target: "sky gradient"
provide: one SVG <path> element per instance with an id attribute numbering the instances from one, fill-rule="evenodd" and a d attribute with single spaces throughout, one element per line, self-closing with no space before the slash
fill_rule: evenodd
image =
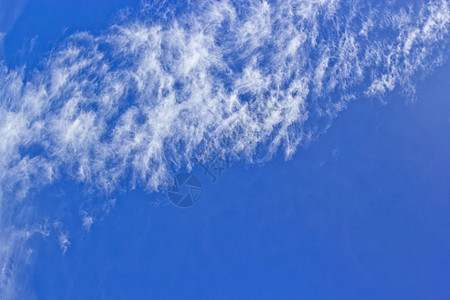
<path id="1" fill-rule="evenodd" d="M 175 2 L 73 1 L 0 1 L 0 254 L 0 295 L 7 299 L 59 299 L 202 298 L 409 299 L 443 299 L 450 296 L 449 257 L 450 239 L 449 204 L 450 146 L 448 36 L 450 17 L 450 1 L 377 3 L 360 1 L 218 2 L 194 1 L 184 6 Z M 174 175 L 189 172 L 202 183 L 201 198 L 190 208 L 179 208 L 166 196 Z M 221 171 L 205 168 L 208 164 L 223 165 L 228 158 L 232 163 Z"/>

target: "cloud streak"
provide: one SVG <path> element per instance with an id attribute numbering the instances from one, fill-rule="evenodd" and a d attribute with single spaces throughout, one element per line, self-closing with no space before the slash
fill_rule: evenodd
<path id="1" fill-rule="evenodd" d="M 32 191 L 56 181 L 64 174 L 95 189 L 108 193 L 123 187 L 142 187 L 150 191 L 165 189 L 174 170 L 192 166 L 194 157 L 200 153 L 207 156 L 211 145 L 223 148 L 224 154 L 234 153 L 237 158 L 250 162 L 264 162 L 281 150 L 288 159 L 294 154 L 298 146 L 307 143 L 330 125 L 331 120 L 353 100 L 363 96 L 381 96 L 397 87 L 413 95 L 415 80 L 443 62 L 446 56 L 450 15 L 449 1 L 414 2 L 410 5 L 341 1 L 220 2 L 211 1 L 192 4 L 179 14 L 176 7 L 148 4 L 138 13 L 98 35 L 83 31 L 73 35 L 52 52 L 39 68 L 29 72 L 25 67 L 12 70 L 0 65 L 0 292 L 12 298 L 17 287 L 17 273 L 27 256 L 25 243 L 31 234 L 48 234 L 49 229 L 42 229 L 36 216 L 27 215 L 26 210 L 33 205 Z M 59 240 L 64 253 L 70 245 L 69 233 L 59 228 Z M 87 211 L 82 211 L 83 225 L 88 231 L 94 220 Z"/>

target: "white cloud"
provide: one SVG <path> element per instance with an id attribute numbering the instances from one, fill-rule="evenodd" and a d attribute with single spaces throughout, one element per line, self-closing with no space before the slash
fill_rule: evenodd
<path id="1" fill-rule="evenodd" d="M 38 219 L 23 215 L 11 215 L 11 211 L 22 211 L 33 204 L 29 191 L 53 182 L 65 171 L 74 179 L 108 193 L 125 186 L 140 186 L 152 191 L 164 189 L 175 169 L 191 165 L 194 154 L 210 155 L 211 145 L 218 145 L 225 139 L 231 140 L 223 152 L 238 153 L 248 161 L 266 161 L 280 148 L 288 158 L 294 154 L 299 144 L 307 143 L 331 121 L 350 101 L 363 93 L 378 96 L 399 86 L 408 92 L 413 91 L 412 77 L 443 62 L 443 48 L 447 46 L 450 15 L 448 1 L 436 1 L 406 9 L 396 10 L 385 3 L 322 1 L 286 1 L 275 5 L 262 1 L 242 4 L 226 2 L 208 2 L 183 17 L 169 20 L 167 25 L 154 24 L 143 15 L 112 26 L 106 33 L 95 36 L 86 32 L 75 34 L 53 51 L 41 70 L 37 70 L 25 79 L 25 69 L 9 70 L 3 66 L 0 71 L 0 247 L 1 290 L 12 290 L 20 259 L 11 260 L 12 254 L 27 241 L 29 234 L 42 234 L 42 231 L 26 231 Z M 57 233 L 61 248 L 64 254 L 70 245 L 67 232 L 61 230 Z M 91 214 L 85 210 L 82 214 L 82 225 L 88 231 L 95 220 Z M 115 206 L 112 202 L 104 205 L 105 212 Z M 245 96 L 249 101 L 240 101 Z"/>
<path id="2" fill-rule="evenodd" d="M 81 211 L 82 219 L 82 224 L 86 231 L 90 231 L 90 229 L 93 224 L 95 220 L 94 217 L 89 215 L 88 212 L 84 211 Z"/>
<path id="3" fill-rule="evenodd" d="M 61 233 L 59 237 L 59 243 L 63 254 L 65 254 L 67 251 L 71 244 L 68 238 L 68 234 L 66 233 Z"/>

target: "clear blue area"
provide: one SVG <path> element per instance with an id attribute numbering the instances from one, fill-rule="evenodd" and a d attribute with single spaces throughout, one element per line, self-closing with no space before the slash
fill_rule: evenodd
<path id="1" fill-rule="evenodd" d="M 362 98 L 350 104 L 347 110 L 341 113 L 327 132 L 305 149 L 299 149 L 293 159 L 286 163 L 280 156 L 261 167 L 235 164 L 213 183 L 197 169 L 196 174 L 203 184 L 203 193 L 199 202 L 190 209 L 179 209 L 172 205 L 153 206 L 156 200 L 168 203 L 164 194 L 147 194 L 141 189 L 118 195 L 115 209 L 102 221 L 94 223 L 90 232 L 83 231 L 79 218 L 79 210 L 87 194 L 81 186 L 65 178 L 36 195 L 40 210 L 59 207 L 58 199 L 64 198 L 68 204 L 59 210 L 71 234 L 71 246 L 64 256 L 56 241 L 39 239 L 33 242 L 39 247 L 30 287 L 39 299 L 231 299 L 235 298 L 314 299 L 450 299 L 450 184 L 450 103 L 447 96 L 450 83 L 449 63 L 418 84 L 415 104 L 403 95 L 393 94 L 386 96 L 387 105 L 382 105 L 376 99 Z M 27 64 L 34 67 L 66 36 L 78 30 L 100 31 L 106 29 L 126 1 L 72 2 L 30 1 L 4 41 L 4 57 L 9 66 Z M 32 49 L 29 42 L 37 35 Z"/>

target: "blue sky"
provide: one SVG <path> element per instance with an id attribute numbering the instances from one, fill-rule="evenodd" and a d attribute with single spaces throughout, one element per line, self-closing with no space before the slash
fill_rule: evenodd
<path id="1" fill-rule="evenodd" d="M 0 1 L 0 24 L 1 92 L 0 105 L 0 201 L 0 294 L 3 298 L 56 299 L 278 298 L 285 299 L 444 299 L 450 297 L 450 223 L 449 219 L 450 127 L 448 36 L 450 18 L 448 1 L 383 3 L 342 2 L 309 4 L 298 0 L 288 4 L 257 2 L 238 3 L 196 2 L 184 6 L 173 2 L 150 4 L 139 1 Z M 172 177 L 180 172 L 191 172 L 202 184 L 201 200 L 190 208 L 177 208 L 165 194 Z M 231 157 L 234 162 L 214 181 L 196 162 L 199 158 L 205 166 L 212 156 Z"/>

